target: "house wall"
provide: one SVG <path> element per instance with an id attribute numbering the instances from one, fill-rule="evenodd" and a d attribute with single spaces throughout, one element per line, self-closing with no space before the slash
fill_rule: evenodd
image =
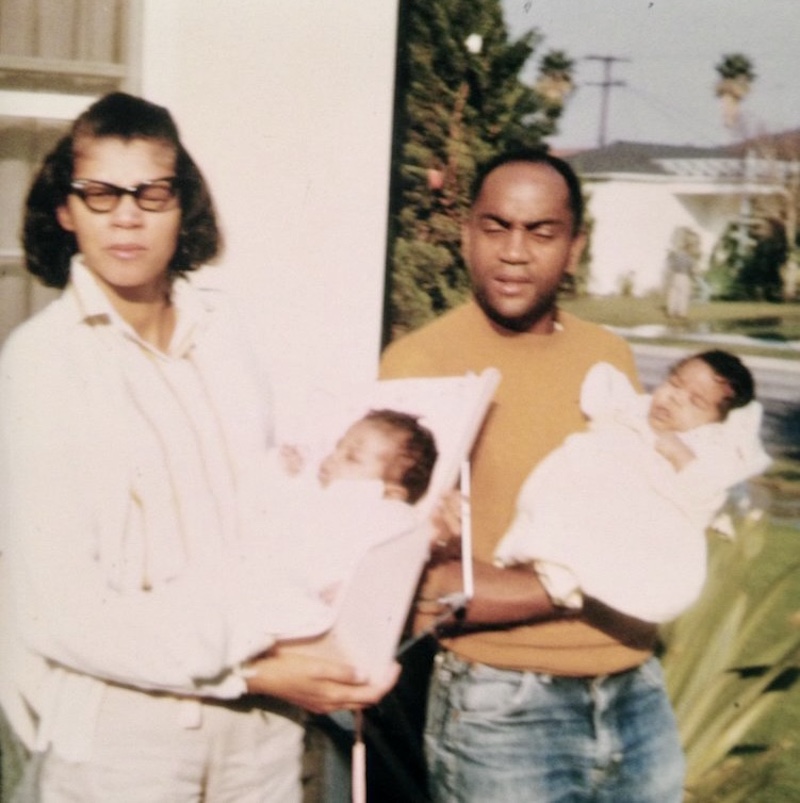
<path id="1" fill-rule="evenodd" d="M 587 181 L 590 214 L 594 221 L 591 248 L 592 258 L 589 281 L 589 292 L 598 295 L 618 294 L 629 277 L 635 294 L 639 296 L 662 287 L 664 261 L 672 232 L 677 225 L 693 225 L 692 217 L 662 185 L 621 180 L 601 182 Z"/>
<path id="2" fill-rule="evenodd" d="M 739 213 L 741 201 L 739 195 L 695 194 L 681 194 L 679 191 L 676 195 L 678 202 L 684 206 L 692 217 L 694 223 L 692 227 L 700 237 L 702 253 L 701 269 L 706 268 L 713 250 L 728 224 L 735 219 Z"/>
<path id="3" fill-rule="evenodd" d="M 674 230 L 681 226 L 689 227 L 699 235 L 701 248 L 700 271 L 707 269 L 712 252 L 726 226 L 740 215 L 742 208 L 742 187 L 738 185 L 639 176 L 631 179 L 618 175 L 611 179 L 600 180 L 588 178 L 584 180 L 589 196 L 588 206 L 590 215 L 594 220 L 591 248 L 592 257 L 588 287 L 590 293 L 596 295 L 611 295 L 620 293 L 624 285 L 630 285 L 635 296 L 663 291 L 665 260 Z M 750 194 L 780 195 L 780 188 L 765 186 L 748 188 Z"/>
<path id="4" fill-rule="evenodd" d="M 212 185 L 228 244 L 220 266 L 209 270 L 209 280 L 229 286 L 240 298 L 259 342 L 272 359 L 281 402 L 290 410 L 309 383 L 327 386 L 355 383 L 374 376 L 379 352 L 384 276 L 397 5 L 393 0 L 367 4 L 361 0 L 266 2 L 261 0 L 145 0 L 143 12 L 142 94 L 172 109 L 186 144 Z"/>

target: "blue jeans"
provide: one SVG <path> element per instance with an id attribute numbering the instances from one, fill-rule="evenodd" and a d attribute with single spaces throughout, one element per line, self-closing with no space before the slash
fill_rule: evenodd
<path id="1" fill-rule="evenodd" d="M 442 803 L 681 803 L 685 763 L 672 709 L 666 694 L 660 665 L 654 657 L 638 668 L 615 675 L 584 679 L 496 669 L 486 665 L 466 663 L 447 651 L 437 655 L 429 696 L 425 744 L 433 800 Z"/>

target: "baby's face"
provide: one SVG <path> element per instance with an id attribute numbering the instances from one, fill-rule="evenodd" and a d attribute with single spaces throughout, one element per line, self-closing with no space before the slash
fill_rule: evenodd
<path id="1" fill-rule="evenodd" d="M 322 462 L 318 474 L 319 482 L 325 487 L 335 480 L 354 479 L 374 479 L 383 480 L 387 477 L 388 468 L 396 453 L 398 446 L 395 438 L 369 422 L 359 421 L 350 427 L 331 452 Z"/>
<path id="2" fill-rule="evenodd" d="M 656 432 L 684 432 L 704 424 L 721 420 L 721 404 L 729 391 L 727 384 L 719 379 L 710 367 L 702 360 L 692 359 L 675 370 L 654 392 L 648 415 L 649 423 Z"/>

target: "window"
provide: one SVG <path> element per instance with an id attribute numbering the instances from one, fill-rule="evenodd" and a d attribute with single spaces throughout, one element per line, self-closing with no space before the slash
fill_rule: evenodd
<path id="1" fill-rule="evenodd" d="M 141 0 L 0 0 L 0 342 L 11 329 L 55 295 L 29 277 L 25 271 L 19 238 L 22 221 L 22 210 L 28 185 L 44 154 L 52 148 L 73 118 L 98 96 L 117 89 L 135 92 L 138 88 L 141 17 Z"/>

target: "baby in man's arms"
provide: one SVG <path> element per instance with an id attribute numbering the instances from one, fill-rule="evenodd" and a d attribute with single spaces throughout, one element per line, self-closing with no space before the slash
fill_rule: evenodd
<path id="1" fill-rule="evenodd" d="M 587 374 L 581 392 L 581 406 L 590 423 L 588 431 L 572 435 L 537 466 L 520 489 L 514 521 L 496 549 L 495 560 L 500 565 L 530 564 L 537 572 L 555 603 L 579 609 L 584 596 L 590 596 L 628 615 L 647 621 L 662 622 L 674 618 L 698 598 L 706 576 L 706 541 L 703 533 L 725 500 L 729 489 L 765 469 L 770 461 L 758 438 L 763 408 L 756 402 L 753 376 L 736 355 L 714 349 L 685 358 L 672 367 L 666 380 L 651 395 L 637 394 L 625 376 L 606 363 L 595 364 Z"/>

